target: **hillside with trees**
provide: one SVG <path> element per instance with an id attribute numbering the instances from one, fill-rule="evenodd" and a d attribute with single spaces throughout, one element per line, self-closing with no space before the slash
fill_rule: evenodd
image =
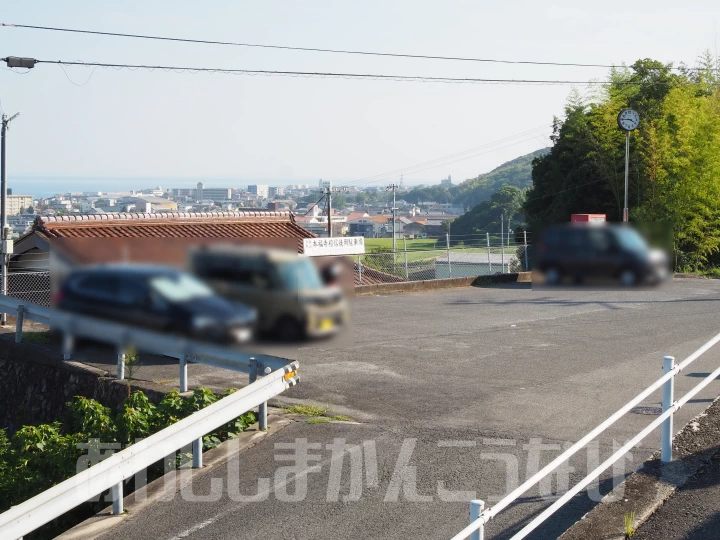
<path id="1" fill-rule="evenodd" d="M 482 202 L 452 222 L 451 227 L 451 237 L 453 245 L 462 242 L 467 245 L 484 245 L 486 241 L 485 233 L 490 232 L 494 244 L 499 237 L 499 233 L 503 227 L 507 227 L 508 221 L 512 224 L 513 229 L 520 231 L 524 220 L 522 209 L 525 191 L 511 185 L 506 185 L 496 191 L 489 200 Z"/>
<path id="2" fill-rule="evenodd" d="M 609 221 L 621 221 L 624 192 L 625 133 L 617 127 L 616 117 L 623 108 L 632 108 L 639 112 L 641 119 L 639 128 L 632 132 L 629 177 L 629 220 L 639 228 L 670 231 L 676 270 L 695 271 L 720 266 L 720 62 L 708 52 L 698 61 L 699 69 L 677 68 L 652 60 L 640 60 L 628 68 L 612 70 L 605 85 L 588 96 L 572 93 L 565 108 L 565 119 L 554 119 L 553 147 L 547 155 L 535 159 L 532 172 L 532 187 L 527 193 L 523 211 L 533 231 L 553 222 L 567 222 L 572 213 L 605 213 Z"/>
<path id="3" fill-rule="evenodd" d="M 524 155 L 502 164 L 488 173 L 481 174 L 460 184 L 449 188 L 439 185 L 414 189 L 403 195 L 402 199 L 415 204 L 431 201 L 441 203 L 452 203 L 469 209 L 485 201 L 489 201 L 494 193 L 503 186 L 512 186 L 522 189 L 529 188 L 532 184 L 531 172 L 533 160 L 548 153 L 550 148 L 544 148 L 534 152 Z"/>
<path id="4" fill-rule="evenodd" d="M 532 165 L 534 160 L 547 154 L 551 149 L 544 148 L 516 158 L 501 165 L 489 172 L 468 180 L 452 188 L 453 202 L 466 208 L 471 208 L 485 201 L 489 201 L 494 193 L 504 186 L 513 186 L 521 190 L 532 187 Z"/>

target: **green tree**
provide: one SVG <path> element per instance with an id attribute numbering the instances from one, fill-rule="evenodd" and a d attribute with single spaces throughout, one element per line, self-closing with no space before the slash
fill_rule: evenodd
<path id="1" fill-rule="evenodd" d="M 616 115 L 624 108 L 634 108 L 641 113 L 640 127 L 631 134 L 629 189 L 630 220 L 640 227 L 669 229 L 677 268 L 683 270 L 698 270 L 720 264 L 720 122 L 720 91 L 718 87 L 718 59 L 706 52 L 699 60 L 700 70 L 681 69 L 674 74 L 671 66 L 647 59 L 638 61 L 628 68 L 610 71 L 607 85 L 584 100 L 577 92 L 571 94 L 565 109 L 565 119 L 554 121 L 553 146 L 547 155 L 535 160 L 532 174 L 534 187 L 528 192 L 524 207 L 529 224 L 535 229 L 554 222 L 567 222 L 571 213 L 605 213 L 611 221 L 620 221 L 624 195 L 624 169 L 625 133 L 616 126 Z"/>

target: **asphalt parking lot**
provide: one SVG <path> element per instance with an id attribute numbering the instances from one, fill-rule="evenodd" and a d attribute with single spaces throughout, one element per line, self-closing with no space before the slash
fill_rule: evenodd
<path id="1" fill-rule="evenodd" d="M 133 516 L 105 538 L 171 539 L 188 538 L 450 538 L 467 524 L 467 500 L 471 495 L 492 503 L 536 470 L 619 408 L 662 374 L 662 356 L 670 354 L 681 360 L 720 331 L 720 281 L 684 279 L 652 291 L 538 291 L 522 284 L 361 297 L 354 301 L 352 333 L 344 343 L 322 342 L 294 350 L 301 365 L 301 384 L 282 397 L 282 403 L 313 402 L 355 419 L 357 423 L 310 424 L 300 421 L 276 433 L 239 458 L 241 492 L 257 492 L 257 478 L 274 478 L 289 447 L 305 439 L 319 459 L 294 469 L 287 483 L 308 483 L 307 496 L 294 502 L 272 495 L 261 502 L 239 501 L 224 493 L 215 502 L 190 502 L 177 497 Z M 569 468 L 552 480 L 551 490 L 582 477 L 585 471 L 654 418 L 646 414 L 631 414 L 600 437 L 597 449 L 577 455 Z M 330 445 L 339 438 L 366 450 L 370 444 L 374 451 L 363 465 L 376 467 L 376 477 L 366 475 L 358 499 L 328 500 L 333 479 L 339 481 L 341 494 L 356 493 L 349 456 L 338 478 Z M 488 525 L 488 538 L 507 538 L 549 503 L 546 486 L 532 491 Z M 585 496 L 576 498 L 531 538 L 554 538 L 594 504 Z M 716 347 L 676 379 L 676 395 L 680 395 L 720 363 L 720 351 Z M 676 415 L 675 425 L 678 430 L 720 393 L 718 381 Z M 658 447 L 659 434 L 654 434 L 632 453 L 633 460 L 614 472 L 617 481 Z M 231 462 L 200 477 L 195 486 L 201 494 L 210 489 L 211 478 L 225 478 L 234 470 Z M 191 366 L 190 380 L 193 385 L 211 379 L 221 385 L 223 375 L 202 366 Z M 659 393 L 644 403 L 646 413 L 659 406 Z M 609 473 L 598 488 L 604 492 L 613 482 Z M 447 490 L 467 492 L 452 499 Z M 399 480 L 406 481 L 395 498 Z"/>

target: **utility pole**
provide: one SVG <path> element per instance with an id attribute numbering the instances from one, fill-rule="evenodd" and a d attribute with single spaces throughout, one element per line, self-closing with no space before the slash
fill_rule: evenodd
<path id="1" fill-rule="evenodd" d="M 332 236 L 332 201 L 331 203 L 332 195 L 332 190 L 329 186 L 325 190 L 325 195 L 327 199 L 327 204 L 328 226 L 328 237 L 331 238 Z"/>
<path id="2" fill-rule="evenodd" d="M 395 184 L 390 184 L 386 189 L 386 191 L 392 191 L 393 193 L 392 217 L 392 250 L 394 254 L 396 251 L 396 192 L 399 186 Z"/>
<path id="3" fill-rule="evenodd" d="M 7 202 L 6 150 L 6 133 L 10 122 L 20 115 L 19 112 L 9 118 L 5 113 L 1 117 L 2 123 L 0 139 L 0 220 L 2 228 L 1 235 L 2 243 L 0 253 L 1 276 L 0 279 L 0 294 L 7 295 L 8 242 L 7 210 L 6 206 Z M 4 326 L 7 322 L 7 314 L 2 312 L 0 323 Z"/>
<path id="4" fill-rule="evenodd" d="M 341 188 L 333 188 L 329 186 L 324 188 L 322 192 L 326 196 L 327 200 L 328 227 L 328 237 L 332 237 L 332 193 L 347 192 L 348 188 L 345 187 Z"/>

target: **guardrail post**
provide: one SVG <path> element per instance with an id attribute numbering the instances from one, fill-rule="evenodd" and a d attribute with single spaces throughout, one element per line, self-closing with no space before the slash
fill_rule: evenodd
<path id="1" fill-rule="evenodd" d="M 359 283 L 361 286 L 363 282 L 362 277 L 362 272 L 361 255 L 358 255 L 358 264 Z"/>
<path id="2" fill-rule="evenodd" d="M 119 482 L 111 487 L 112 501 L 112 515 L 118 515 L 124 513 L 123 488 L 123 482 Z"/>
<path id="3" fill-rule="evenodd" d="M 203 464 L 203 441 L 201 437 L 192 442 L 193 466 L 194 469 L 202 468 Z"/>
<path id="4" fill-rule="evenodd" d="M 119 349 L 117 353 L 117 380 L 124 380 L 125 376 L 125 363 L 126 355 L 123 349 Z"/>
<path id="5" fill-rule="evenodd" d="M 260 404 L 258 412 L 259 414 L 258 423 L 259 421 L 259 429 L 263 431 L 267 430 L 267 401 Z M 263 367 L 263 365 L 258 362 L 258 370 L 260 370 L 259 376 L 263 377 L 262 376 L 270 374 L 272 370 L 270 367 Z"/>
<path id="6" fill-rule="evenodd" d="M 249 380 L 250 384 L 254 383 L 258 378 L 258 376 L 261 372 L 262 366 L 254 357 L 250 357 L 250 365 Z M 259 429 L 263 430 L 267 429 L 267 403 L 262 403 L 258 409 L 258 415 Z"/>
<path id="7" fill-rule="evenodd" d="M 525 266 L 525 271 L 528 271 L 528 254 L 527 235 L 527 231 L 523 231 L 524 252 Z"/>
<path id="8" fill-rule="evenodd" d="M 672 461 L 673 416 L 673 413 L 661 424 L 661 461 L 666 463 Z M 674 374 L 673 377 L 664 383 L 662 393 L 662 409 L 663 413 L 673 406 L 674 399 Z M 663 359 L 663 368 L 664 374 L 672 371 L 675 366 L 675 358 L 671 356 L 665 356 Z"/>
<path id="9" fill-rule="evenodd" d="M 22 343 L 23 322 L 24 318 L 24 313 L 25 309 L 24 305 L 20 304 L 17 308 L 16 329 L 15 343 Z"/>
<path id="10" fill-rule="evenodd" d="M 74 336 L 66 331 L 63 336 L 63 360 L 71 360 L 72 353 L 74 346 Z"/>
<path id="11" fill-rule="evenodd" d="M 257 360 L 253 357 L 250 358 L 249 379 L 249 384 L 250 384 L 254 383 L 257 379 L 257 375 L 258 365 Z"/>
<path id="12" fill-rule="evenodd" d="M 188 370 L 187 372 L 188 355 L 186 354 L 179 357 L 179 372 L 180 392 L 188 392 Z"/>
<path id="13" fill-rule="evenodd" d="M 471 500 L 470 503 L 470 523 L 472 523 L 480 518 L 485 506 L 484 501 L 480 500 Z M 484 524 L 481 524 L 480 528 L 469 535 L 469 540 L 484 540 Z"/>

